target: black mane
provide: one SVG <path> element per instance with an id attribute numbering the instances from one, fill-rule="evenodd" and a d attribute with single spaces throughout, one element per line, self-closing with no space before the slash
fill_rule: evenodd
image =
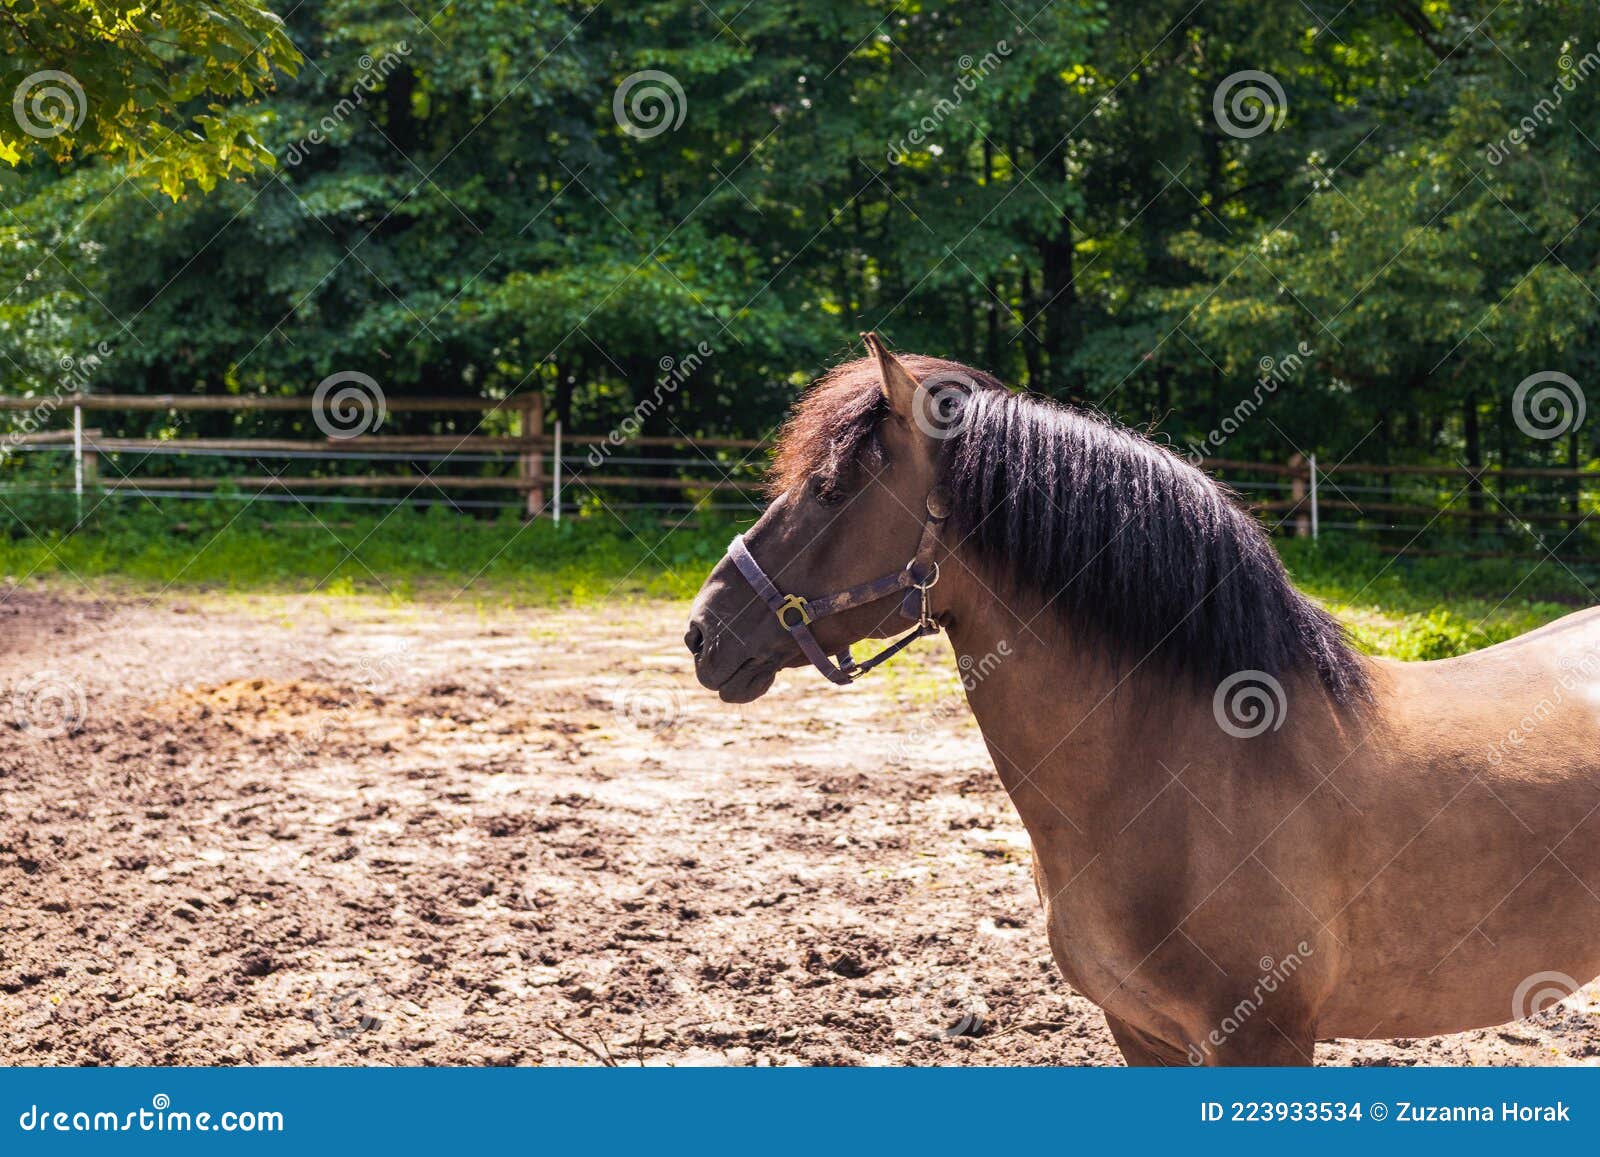
<path id="1" fill-rule="evenodd" d="M 954 537 L 998 583 L 1036 595 L 1121 667 L 1154 665 L 1214 685 L 1233 673 L 1253 669 L 1278 677 L 1309 669 L 1342 704 L 1368 695 L 1366 672 L 1336 619 L 1294 589 L 1263 528 L 1215 481 L 1150 440 L 1096 417 L 1024 394 L 982 387 L 971 395 L 959 432 L 946 445 L 942 474 L 954 497 Z"/>

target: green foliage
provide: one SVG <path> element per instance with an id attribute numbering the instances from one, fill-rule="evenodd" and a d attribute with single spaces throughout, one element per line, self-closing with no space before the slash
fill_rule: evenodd
<path id="1" fill-rule="evenodd" d="M 175 201 L 190 182 L 207 191 L 231 171 L 250 172 L 274 158 L 257 137 L 258 120 L 231 101 L 247 101 L 274 86 L 274 69 L 292 71 L 300 59 L 277 15 L 250 0 L 211 0 L 207 3 L 131 4 L 91 0 L 35 0 L 7 5 L 0 23 L 0 90 L 12 95 L 12 115 L 0 118 L 0 160 L 11 166 L 41 160 L 59 163 L 98 154 L 114 159 L 132 179 L 155 186 Z"/>
<path id="2" fill-rule="evenodd" d="M 690 598 L 721 554 L 732 531 L 716 521 L 697 522 L 670 536 L 652 519 L 623 520 L 609 517 L 555 525 L 546 519 L 524 524 L 514 517 L 475 520 L 440 507 L 374 512 L 373 507 L 247 507 L 227 498 L 187 504 L 179 516 L 131 501 L 98 506 L 84 527 L 72 532 L 71 500 L 52 495 L 53 509 L 34 507 L 31 527 L 0 537 L 0 576 L 49 578 L 71 589 L 90 582 L 95 590 L 362 593 L 398 597 L 491 597 L 537 603 L 584 603 L 632 597 Z"/>
<path id="3" fill-rule="evenodd" d="M 362 0 L 303 0 L 283 28 L 248 3 L 127 9 L 77 2 L 12 10 L 38 44 L 28 68 L 69 60 L 91 101 L 79 135 L 26 141 L 32 163 L 1 180 L 0 353 L 8 390 L 44 392 L 64 384 L 128 391 L 304 392 L 338 370 L 369 372 L 388 393 L 543 393 L 570 430 L 605 431 L 658 391 L 663 365 L 705 345 L 714 352 L 643 419 L 643 434 L 766 434 L 814 374 L 849 353 L 860 329 L 882 328 L 896 344 L 992 368 L 1011 383 L 1097 406 L 1183 445 L 1201 438 L 1257 390 L 1263 360 L 1308 352 L 1227 444 L 1226 456 L 1282 461 L 1297 450 L 1399 462 L 1583 465 L 1599 453 L 1590 423 L 1573 439 L 1533 440 L 1508 422 L 1511 391 L 1531 373 L 1556 369 L 1586 382 L 1596 367 L 1600 234 L 1586 226 L 1599 171 L 1600 48 L 1577 33 L 1593 23 L 1579 0 L 1506 0 L 1491 21 L 1466 3 L 1293 5 L 1267 19 L 1247 0 L 1022 0 L 1013 4 L 663 0 L 593 6 L 584 0 L 464 0 L 432 12 Z M 1218 102 L 1257 72 L 1280 88 L 1261 131 L 1231 131 Z M 309 434 L 303 419 L 207 416 L 181 425 L 192 434 Z M 168 186 L 231 166 L 236 178 L 168 204 L 133 177 L 168 171 Z M 387 431 L 471 431 L 472 421 L 400 415 Z M 116 418 L 110 432 L 140 434 L 171 421 L 164 415 Z M 187 153 L 228 141 L 207 171 Z M 104 348 L 92 375 L 61 370 Z M 249 171 L 265 147 L 278 167 Z"/>
<path id="4" fill-rule="evenodd" d="M 1445 558 L 1403 558 L 1386 554 L 1369 542 L 1335 534 L 1318 540 L 1290 539 L 1279 541 L 1280 552 L 1296 583 L 1330 608 L 1348 625 L 1354 644 L 1368 653 L 1404 660 L 1432 660 L 1470 652 L 1518 636 L 1597 600 L 1592 592 L 1600 583 L 1600 577 L 1592 569 L 1576 570 L 1554 561 L 1500 559 L 1467 561 Z"/>

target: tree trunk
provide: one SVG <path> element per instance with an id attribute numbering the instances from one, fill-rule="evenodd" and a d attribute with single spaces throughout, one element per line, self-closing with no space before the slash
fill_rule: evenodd
<path id="1" fill-rule="evenodd" d="M 1044 380 L 1041 363 L 1040 345 L 1036 337 L 1037 321 L 1031 320 L 1037 307 L 1030 269 L 1025 264 L 1021 272 L 1020 291 L 1024 324 L 1021 340 L 1026 366 L 1025 380 L 1022 384 L 1025 388 L 1037 390 L 1042 387 Z"/>
<path id="2" fill-rule="evenodd" d="M 1075 245 L 1070 220 L 1062 213 L 1052 235 L 1040 242 L 1042 291 L 1045 301 L 1043 309 L 1043 349 L 1048 377 L 1048 392 L 1058 397 L 1067 395 L 1071 391 L 1066 366 L 1074 344 L 1076 291 L 1075 284 Z M 1066 180 L 1065 155 L 1059 150 L 1052 163 L 1063 186 Z"/>
<path id="3" fill-rule="evenodd" d="M 1003 375 L 999 342 L 1000 333 L 1001 291 L 1002 284 L 999 275 L 993 275 L 987 281 L 988 296 L 984 306 L 987 311 L 986 351 L 986 369 L 998 375 Z M 985 138 L 982 157 L 981 183 L 986 188 L 992 185 L 994 177 L 994 156 L 992 144 Z"/>

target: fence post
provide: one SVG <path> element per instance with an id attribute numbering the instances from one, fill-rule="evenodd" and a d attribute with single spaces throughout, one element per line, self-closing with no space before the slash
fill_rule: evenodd
<path id="1" fill-rule="evenodd" d="M 554 442 L 552 466 L 553 484 L 552 500 L 553 518 L 555 524 L 559 526 L 561 519 L 562 443 L 562 423 L 558 416 L 554 426 Z"/>
<path id="2" fill-rule="evenodd" d="M 542 469 L 542 454 L 539 443 L 543 436 L 544 404 L 542 393 L 533 392 L 520 409 L 520 435 L 529 441 L 518 458 L 518 476 L 525 481 L 525 518 L 534 518 L 540 514 L 544 505 L 544 491 Z"/>
<path id="3" fill-rule="evenodd" d="M 85 486 L 92 490 L 98 488 L 99 480 L 99 458 L 98 451 L 93 444 L 99 439 L 103 431 L 99 428 L 89 428 L 82 433 L 89 444 L 82 454 L 82 467 Z"/>
<path id="4" fill-rule="evenodd" d="M 1319 534 L 1319 519 L 1317 461 L 1316 455 L 1312 454 L 1309 458 L 1309 489 L 1311 538 L 1317 539 Z"/>
<path id="5" fill-rule="evenodd" d="M 1302 508 L 1308 497 L 1307 478 L 1303 472 L 1306 466 L 1306 458 L 1298 452 L 1289 458 L 1287 465 L 1291 471 L 1291 509 L 1294 513 L 1293 518 L 1293 533 L 1295 537 L 1306 537 L 1310 531 L 1307 516 Z"/>
<path id="6" fill-rule="evenodd" d="M 81 524 L 83 517 L 84 469 L 83 440 L 83 412 L 81 406 L 73 406 L 73 448 L 74 470 L 74 490 L 76 502 L 76 521 Z"/>

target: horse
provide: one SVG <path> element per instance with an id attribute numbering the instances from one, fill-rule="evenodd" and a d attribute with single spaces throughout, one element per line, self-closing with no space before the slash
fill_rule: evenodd
<path id="1" fill-rule="evenodd" d="M 886 656 L 858 663 L 851 645 L 904 632 L 890 653 L 940 630 L 948 636 L 989 755 L 1029 836 L 1051 952 L 1066 982 L 1098 1005 L 1128 1065 L 1311 1065 L 1319 1039 L 1432 1036 L 1505 1023 L 1543 1010 L 1600 972 L 1600 619 L 1591 608 L 1477 653 L 1439 661 L 1397 662 L 1358 654 L 1336 619 L 1293 586 L 1263 526 L 1218 482 L 1167 448 L 1089 412 L 1009 389 L 984 371 L 932 357 L 896 355 L 867 333 L 868 356 L 836 367 L 798 401 L 774 450 L 770 505 L 711 572 L 692 607 L 686 640 L 700 684 L 735 704 L 768 692 L 779 670 L 813 664 L 832 684 L 852 684 Z"/>

